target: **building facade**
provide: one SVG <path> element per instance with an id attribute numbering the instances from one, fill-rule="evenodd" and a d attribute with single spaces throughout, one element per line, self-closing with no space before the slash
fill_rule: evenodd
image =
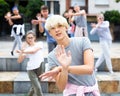
<path id="1" fill-rule="evenodd" d="M 116 10 L 120 11 L 119 4 L 120 6 L 120 2 L 118 3 L 115 2 L 115 0 L 43 0 L 45 3 L 46 4 L 49 6 L 50 6 L 51 10 L 51 12 L 57 14 L 55 13 L 59 14 L 57 13 L 62 14 L 63 14 L 65 10 L 67 10 L 69 7 L 74 5 L 77 4 L 81 6 L 81 8 L 85 9 L 88 14 L 94 14 L 107 11 L 108 10 Z"/>
<path id="2" fill-rule="evenodd" d="M 89 32 L 91 29 L 90 23 L 92 22 L 96 22 L 95 19 L 96 21 L 95 17 L 96 19 L 96 14 L 107 11 L 112 10 L 118 10 L 120 13 L 120 7 L 119 9 L 120 3 L 120 2 L 118 3 L 115 2 L 115 0 L 42 0 L 46 3 L 45 4 L 49 6 L 50 12 L 51 13 L 55 14 L 59 14 L 61 15 L 70 7 L 75 5 L 76 4 L 80 5 L 81 9 L 87 10 L 86 11 L 88 18 L 87 17 L 88 21 L 88 30 L 89 38 L 94 41 L 98 41 L 98 37 L 96 36 L 91 36 L 89 33 Z M 89 18 L 93 17 L 92 18 L 94 17 L 94 19 L 89 19 Z M 94 21 L 91 21 L 92 20 Z"/>

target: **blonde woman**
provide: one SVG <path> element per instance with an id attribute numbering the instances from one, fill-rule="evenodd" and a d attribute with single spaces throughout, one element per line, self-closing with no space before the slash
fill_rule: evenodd
<path id="1" fill-rule="evenodd" d="M 66 32 L 68 29 L 68 24 L 65 18 L 59 15 L 54 15 L 47 19 L 45 26 L 47 30 L 49 30 L 50 35 L 56 40 L 58 45 L 57 46 L 48 56 L 49 70 L 48 72 L 44 73 L 41 75 L 40 76 L 41 79 L 49 78 L 49 77 L 54 79 L 56 80 L 56 84 L 61 91 L 63 91 L 63 96 L 100 96 L 99 90 L 97 84 L 97 83 L 94 72 L 94 58 L 93 53 L 89 39 L 86 37 L 77 37 L 69 38 Z"/>

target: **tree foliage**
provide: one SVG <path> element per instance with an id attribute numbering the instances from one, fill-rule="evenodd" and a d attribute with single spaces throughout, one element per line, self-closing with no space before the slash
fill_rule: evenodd
<path id="1" fill-rule="evenodd" d="M 32 19 L 33 17 L 34 19 L 36 15 L 39 11 L 40 13 L 40 6 L 45 3 L 41 1 L 43 0 L 29 0 L 28 3 L 27 7 L 26 8 L 26 14 L 27 18 Z"/>
<path id="2" fill-rule="evenodd" d="M 120 0 L 116 0 L 117 3 L 120 2 Z"/>
<path id="3" fill-rule="evenodd" d="M 5 13 L 9 11 L 9 4 L 3 0 L 0 0 L 0 18 L 2 18 L 5 14 Z"/>
<path id="4" fill-rule="evenodd" d="M 118 10 L 109 10 L 111 11 L 107 11 L 104 13 L 105 19 L 106 21 L 107 19 L 110 23 L 119 24 L 120 24 L 120 14 Z"/>

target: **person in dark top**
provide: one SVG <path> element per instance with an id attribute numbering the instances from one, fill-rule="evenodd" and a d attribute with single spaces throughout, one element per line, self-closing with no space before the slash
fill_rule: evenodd
<path id="1" fill-rule="evenodd" d="M 11 34 L 12 35 L 10 36 L 15 38 L 14 41 L 13 47 L 11 53 L 11 55 L 14 55 L 14 51 L 18 43 L 18 48 L 21 49 L 22 39 L 22 38 L 25 34 L 24 27 L 23 16 L 20 14 L 18 9 L 17 6 L 15 6 L 12 8 L 13 16 L 9 11 L 5 16 L 6 20 L 7 20 L 10 26 L 12 26 Z"/>

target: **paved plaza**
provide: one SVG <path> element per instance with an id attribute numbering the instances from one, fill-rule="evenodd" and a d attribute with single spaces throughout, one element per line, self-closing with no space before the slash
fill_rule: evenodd
<path id="1" fill-rule="evenodd" d="M 0 57 L 17 57 L 18 55 L 16 52 L 14 56 L 11 56 L 10 52 L 12 48 L 13 44 L 13 42 L 11 41 L 0 41 Z M 120 42 L 113 42 L 111 48 L 111 58 L 114 57 L 115 58 L 119 58 L 120 56 Z M 101 51 L 100 44 L 97 42 L 91 42 L 93 50 L 94 50 L 94 55 L 95 57 L 99 57 Z M 43 46 L 44 44 L 43 48 L 44 46 L 44 56 L 46 57 L 48 53 L 47 45 L 46 41 L 42 40 L 39 40 L 44 43 Z"/>
<path id="2" fill-rule="evenodd" d="M 0 58 L 16 58 L 18 55 L 16 52 L 14 56 L 11 56 L 10 52 L 12 47 L 13 43 L 10 39 L 10 41 L 7 40 L 6 42 L 5 40 L 3 41 L 4 40 L 0 41 Z M 120 42 L 113 42 L 112 46 L 111 47 L 111 58 L 120 58 Z M 98 58 L 100 54 L 101 50 L 100 46 L 98 42 L 91 42 L 93 50 L 94 50 L 94 54 L 95 58 Z M 44 57 L 47 57 L 48 53 L 47 44 L 45 40 L 37 40 L 43 42 L 44 44 L 43 43 L 44 51 L 43 49 L 44 53 Z M 0 96 L 27 96 L 27 94 L 0 94 Z M 44 96 L 62 96 L 62 94 L 56 94 L 44 93 Z M 101 96 L 120 96 L 120 94 L 106 94 L 108 95 L 104 94 L 101 94 Z M 106 76 L 107 75 L 103 76 L 106 77 Z M 107 76 L 109 77 L 108 74 Z"/>

